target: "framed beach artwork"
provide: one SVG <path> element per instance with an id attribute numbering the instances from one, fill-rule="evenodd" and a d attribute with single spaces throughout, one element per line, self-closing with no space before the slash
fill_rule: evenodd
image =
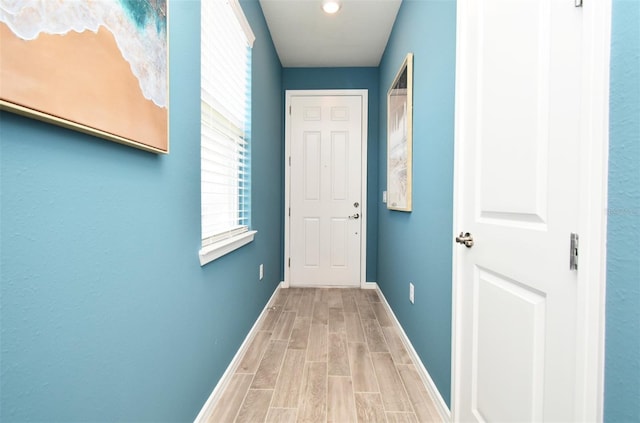
<path id="1" fill-rule="evenodd" d="M 413 53 L 408 53 L 387 94 L 387 209 L 408 212 L 412 211 L 412 137 L 413 83 Z"/>
<path id="2" fill-rule="evenodd" d="M 169 153 L 167 0 L 0 0 L 0 109 L 9 111 L 157 153 Z"/>

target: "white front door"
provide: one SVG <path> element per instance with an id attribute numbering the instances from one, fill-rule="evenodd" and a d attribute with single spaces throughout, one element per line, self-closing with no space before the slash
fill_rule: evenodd
<path id="1" fill-rule="evenodd" d="M 459 421 L 516 422 L 553 421 L 577 421 L 580 370 L 577 365 L 579 312 L 577 291 L 578 271 L 569 269 L 570 235 L 577 232 L 580 214 L 581 142 L 584 56 L 583 45 L 583 9 L 575 6 L 575 0 L 470 0 L 459 3 L 459 35 L 456 125 L 456 181 L 455 230 L 470 233 L 474 243 L 470 248 L 462 244 L 454 244 L 455 265 L 454 418 Z"/>
<path id="2" fill-rule="evenodd" d="M 364 213 L 362 191 L 363 97 L 354 95 L 332 95 L 328 96 L 308 95 L 295 95 L 290 97 L 290 112 L 287 125 L 289 131 L 290 157 L 289 185 L 290 189 L 289 246 L 289 278 L 291 286 L 359 286 L 361 275 L 361 243 Z"/>

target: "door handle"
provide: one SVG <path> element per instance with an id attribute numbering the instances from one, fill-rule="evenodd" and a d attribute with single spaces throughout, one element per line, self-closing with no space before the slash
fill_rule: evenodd
<path id="1" fill-rule="evenodd" d="M 467 248 L 471 248 L 474 244 L 473 236 L 468 232 L 466 233 L 460 232 L 459 236 L 456 237 L 455 240 L 457 243 L 464 244 Z"/>
<path id="2" fill-rule="evenodd" d="M 360 216 L 359 213 L 357 213 L 353 215 L 348 217 L 348 218 L 353 220 L 354 219 L 359 219 Z"/>

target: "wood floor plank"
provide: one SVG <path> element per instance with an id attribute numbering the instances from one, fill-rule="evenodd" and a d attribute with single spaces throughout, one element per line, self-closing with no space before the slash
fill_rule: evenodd
<path id="1" fill-rule="evenodd" d="M 327 363 L 321 362 L 310 362 L 305 365 L 305 373 L 306 377 L 303 381 L 303 389 L 300 402 L 297 422 L 304 423 L 326 422 L 327 404 Z"/>
<path id="2" fill-rule="evenodd" d="M 380 392 L 367 346 L 363 343 L 348 343 L 347 346 L 349 356 L 351 373 L 355 392 Z"/>
<path id="3" fill-rule="evenodd" d="M 277 408 L 269 408 L 265 423 L 295 423 L 297 415 L 297 409 Z"/>
<path id="4" fill-rule="evenodd" d="M 393 357 L 394 361 L 396 365 L 401 364 L 412 364 L 412 360 L 407 351 L 396 327 L 382 327 L 382 331 L 390 351 Z"/>
<path id="5" fill-rule="evenodd" d="M 297 313 L 295 312 L 282 312 L 278 321 L 276 325 L 273 330 L 272 337 L 271 339 L 278 340 L 288 340 L 291 334 L 296 317 Z"/>
<path id="6" fill-rule="evenodd" d="M 361 319 L 365 336 L 367 343 L 370 352 L 388 352 L 389 350 L 384 337 L 382 330 L 379 325 L 377 319 Z"/>
<path id="7" fill-rule="evenodd" d="M 419 421 L 422 422 L 436 422 L 440 421 L 439 414 L 433 401 L 414 365 L 396 365 L 397 368 Z"/>
<path id="8" fill-rule="evenodd" d="M 315 297 L 314 301 L 317 302 L 321 302 L 328 303 L 329 292 L 329 288 L 318 288 L 316 289 L 315 290 Z"/>
<path id="9" fill-rule="evenodd" d="M 270 331 L 258 331 L 246 351 L 235 373 L 255 373 L 259 365 L 263 355 L 266 349 L 272 334 Z"/>
<path id="10" fill-rule="evenodd" d="M 287 301 L 288 297 L 290 294 L 290 290 L 288 289 L 279 289 L 277 293 L 274 297 L 269 305 L 271 307 L 282 308 Z"/>
<path id="11" fill-rule="evenodd" d="M 356 304 L 359 311 L 362 320 L 368 319 L 372 319 L 370 320 L 376 319 L 377 321 L 377 316 L 376 316 L 370 303 L 366 302 L 361 302 Z"/>
<path id="12" fill-rule="evenodd" d="M 366 341 L 359 314 L 355 312 L 344 312 L 345 328 L 347 336 L 348 342 L 365 343 Z"/>
<path id="13" fill-rule="evenodd" d="M 395 325 L 394 323 L 388 314 L 386 308 L 382 303 L 378 302 L 372 302 L 371 306 L 376 316 L 381 327 L 392 327 Z"/>
<path id="14" fill-rule="evenodd" d="M 345 332 L 345 324 L 344 313 L 341 308 L 329 308 L 328 317 L 328 330 L 331 334 L 331 332 Z"/>
<path id="15" fill-rule="evenodd" d="M 328 333 L 328 375 L 333 376 L 350 376 L 350 369 L 347 348 L 346 333 Z"/>
<path id="16" fill-rule="evenodd" d="M 311 317 L 313 308 L 314 299 L 316 294 L 314 289 L 305 289 L 302 294 L 300 302 L 299 302 L 297 311 L 298 313 L 298 317 Z"/>
<path id="17" fill-rule="evenodd" d="M 353 290 L 349 289 L 344 289 L 346 290 L 342 290 L 342 294 L 343 308 L 344 312 L 357 312 L 357 309 L 355 300 Z"/>
<path id="18" fill-rule="evenodd" d="M 250 389 L 247 394 L 243 403 L 238 413 L 235 423 L 250 423 L 263 422 L 266 417 L 273 392 L 273 390 L 264 390 L 260 389 L 258 390 Z"/>
<path id="19" fill-rule="evenodd" d="M 355 422 L 357 418 L 355 402 L 351 378 L 347 377 L 328 376 L 328 383 L 327 418 L 327 423 L 334 423 Z"/>
<path id="20" fill-rule="evenodd" d="M 328 304 L 325 302 L 315 300 L 313 307 L 313 314 L 312 323 L 315 324 L 324 324 L 324 325 L 328 324 L 328 312 L 329 314 Z"/>
<path id="21" fill-rule="evenodd" d="M 214 423 L 223 422 L 232 422 L 236 417 L 246 395 L 253 378 L 253 374 L 236 374 L 232 376 L 229 384 L 225 389 L 220 398 L 212 409 L 205 418 L 206 422 Z"/>
<path id="22" fill-rule="evenodd" d="M 281 370 L 276 383 L 274 395 L 272 400 L 271 407 L 286 408 L 296 408 L 299 402 L 300 392 L 305 360 L 306 351 L 297 349 L 288 349 L 285 355 Z"/>
<path id="23" fill-rule="evenodd" d="M 306 349 L 307 347 L 309 335 L 311 321 L 311 317 L 303 317 L 299 316 L 295 319 L 289 343 L 289 348 L 294 349 Z"/>
<path id="24" fill-rule="evenodd" d="M 357 304 L 364 303 L 369 303 L 369 299 L 367 294 L 367 290 L 363 289 L 359 289 L 354 291 L 354 298 Z"/>
<path id="25" fill-rule="evenodd" d="M 381 397 L 379 393 L 355 393 L 354 395 L 355 399 L 358 423 L 386 423 L 386 418 Z"/>
<path id="26" fill-rule="evenodd" d="M 328 336 L 327 325 L 319 324 L 311 324 L 306 359 L 307 361 L 322 362 L 327 362 L 328 352 Z"/>
<path id="27" fill-rule="evenodd" d="M 367 289 L 369 290 L 365 290 L 365 292 L 366 296 L 369 301 L 369 302 L 374 303 L 381 302 L 381 300 L 379 296 L 377 291 L 374 289 Z"/>
<path id="28" fill-rule="evenodd" d="M 256 373 L 250 389 L 274 389 L 287 346 L 288 342 L 281 340 L 272 340 L 267 347 Z"/>
<path id="29" fill-rule="evenodd" d="M 328 307 L 331 308 L 342 308 L 343 306 L 342 297 L 341 293 L 342 289 L 336 288 L 330 288 L 328 291 L 327 295 L 327 299 Z"/>
<path id="30" fill-rule="evenodd" d="M 413 411 L 410 401 L 405 391 L 404 385 L 394 364 L 390 353 L 375 353 L 371 352 L 371 358 L 375 372 L 379 385 L 385 411 Z"/>
<path id="31" fill-rule="evenodd" d="M 261 324 L 260 330 L 267 331 L 272 331 L 274 328 L 280 316 L 281 312 L 281 307 L 274 307 L 268 309 L 263 320 Z"/>
<path id="32" fill-rule="evenodd" d="M 419 421 L 414 413 L 404 412 L 387 412 L 386 415 L 388 423 L 419 423 Z"/>
<path id="33" fill-rule="evenodd" d="M 286 302 L 283 307 L 283 311 L 297 311 L 299 306 L 299 304 L 302 298 L 302 292 L 293 292 L 289 294 L 289 295 Z"/>

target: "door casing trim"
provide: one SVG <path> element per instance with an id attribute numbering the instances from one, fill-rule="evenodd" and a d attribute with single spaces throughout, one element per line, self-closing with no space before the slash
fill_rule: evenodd
<path id="1" fill-rule="evenodd" d="M 576 369 L 576 382 L 578 389 L 575 400 L 576 421 L 603 421 L 604 381 L 606 257 L 608 160 L 609 136 L 609 83 L 611 28 L 611 0 L 584 3 L 581 11 L 585 15 L 582 35 L 586 68 L 581 83 L 585 94 L 582 106 L 583 119 L 580 130 L 584 149 L 581 153 L 580 170 L 582 176 L 578 187 L 580 194 L 580 215 L 578 225 L 580 237 L 580 270 L 578 274 Z M 465 381 L 460 380 L 460 367 L 461 353 L 457 347 L 460 343 L 461 323 L 457 316 L 464 286 L 458 275 L 459 262 L 456 256 L 462 251 L 454 242 L 452 254 L 452 340 L 451 399 L 452 421 L 459 421 L 460 390 Z M 459 67 L 456 73 L 454 170 L 454 197 L 452 238 L 462 226 L 462 214 L 458 205 L 462 203 L 462 180 L 460 173 L 464 166 L 461 136 L 465 118 L 461 104 L 465 88 Z M 466 46 L 461 42 L 465 37 L 467 13 L 467 4 L 476 0 L 457 0 L 457 40 L 456 59 L 457 67 L 465 61 Z"/>
<path id="2" fill-rule="evenodd" d="M 289 161 L 291 154 L 291 123 L 289 111 L 292 98 L 302 96 L 306 97 L 315 96 L 319 97 L 332 96 L 361 96 L 362 112 L 361 168 L 361 244 L 360 267 L 360 288 L 365 288 L 367 284 L 366 279 L 366 257 L 367 235 L 367 168 L 368 120 L 368 89 L 352 90 L 332 89 L 334 90 L 285 90 L 285 154 L 284 158 L 285 176 L 284 215 L 284 280 L 281 285 L 285 288 L 290 287 L 291 277 L 288 262 L 290 255 L 290 217 L 288 211 L 291 204 L 290 170 Z"/>

